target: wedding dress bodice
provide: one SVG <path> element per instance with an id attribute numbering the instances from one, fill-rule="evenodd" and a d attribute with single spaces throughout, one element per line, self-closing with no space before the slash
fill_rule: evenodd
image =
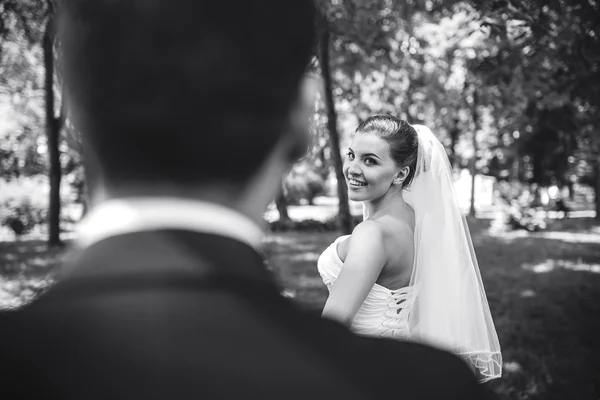
<path id="1" fill-rule="evenodd" d="M 409 336 L 408 314 L 413 295 L 413 287 L 404 287 L 397 290 L 392 290 L 375 283 L 356 315 L 351 325 L 351 330 L 358 334 L 369 336 L 390 337 L 405 339 Z M 342 268 L 343 264 L 337 253 L 337 244 L 349 236 L 341 236 L 334 241 L 321 255 L 318 260 L 317 266 L 324 283 L 330 291 Z"/>

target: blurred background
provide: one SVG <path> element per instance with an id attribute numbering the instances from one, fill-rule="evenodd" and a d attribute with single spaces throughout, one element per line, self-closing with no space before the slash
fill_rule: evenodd
<path id="1" fill-rule="evenodd" d="M 282 294 L 311 312 L 320 313 L 328 293 L 315 268 L 319 254 L 339 235 L 349 232 L 361 219 L 361 205 L 349 202 L 340 169 L 357 124 L 373 113 L 388 113 L 429 127 L 445 146 L 454 169 L 456 189 L 470 227 L 486 290 L 503 350 L 504 378 L 487 384 L 503 399 L 600 399 L 600 77 L 600 6 L 596 0 L 510 1 L 469 1 L 317 0 L 324 16 L 315 23 L 320 36 L 309 74 L 322 84 L 311 121 L 313 141 L 310 151 L 282 180 L 282 193 L 264 214 L 269 227 L 263 246 L 270 267 L 281 286 Z M 87 185 L 94 172 L 83 170 L 83 146 L 63 106 L 59 43 L 54 38 L 55 4 L 50 0 L 0 0 L 0 309 L 19 308 L 53 284 L 57 268 L 74 236 L 73 227 L 87 211 Z"/>

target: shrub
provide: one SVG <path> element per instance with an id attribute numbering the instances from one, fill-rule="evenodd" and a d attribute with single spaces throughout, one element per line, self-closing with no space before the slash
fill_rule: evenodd
<path id="1" fill-rule="evenodd" d="M 323 193 L 325 183 L 322 177 L 308 167 L 294 168 L 286 177 L 284 181 L 284 192 L 287 204 L 299 204 L 302 200 L 306 200 L 310 204 L 312 204 L 314 197 Z"/>
<path id="2" fill-rule="evenodd" d="M 0 180 L 0 226 L 4 226 L 8 228 L 18 236 L 25 234 L 32 230 L 35 226 L 44 224 L 47 219 L 47 214 L 49 206 L 49 190 L 48 177 L 41 175 L 27 177 L 21 177 L 16 179 L 12 179 L 8 182 Z M 61 189 L 62 199 L 63 216 L 66 214 L 65 209 L 70 202 L 71 195 L 69 186 L 69 182 L 64 179 Z"/>
<path id="3" fill-rule="evenodd" d="M 340 230 L 338 218 L 339 217 L 335 216 L 325 221 L 322 221 L 311 219 L 297 221 L 293 220 L 282 221 L 278 220 L 274 221 L 269 224 L 270 231 L 275 232 L 288 232 L 292 231 L 299 232 L 327 232 Z M 362 216 L 352 216 L 353 222 L 353 226 L 355 226 L 362 221 Z"/>
<path id="4" fill-rule="evenodd" d="M 7 227 L 13 231 L 16 236 L 20 236 L 25 234 L 32 230 L 37 225 L 42 223 L 46 218 L 46 210 L 37 208 L 30 199 L 25 197 L 19 199 L 11 198 L 7 199 L 5 203 L 0 205 L 3 210 L 4 215 L 1 221 L 0 221 L 2 225 Z"/>

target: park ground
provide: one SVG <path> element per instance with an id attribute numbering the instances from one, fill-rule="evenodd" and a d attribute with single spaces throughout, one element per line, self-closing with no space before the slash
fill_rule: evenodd
<path id="1" fill-rule="evenodd" d="M 503 378 L 486 384 L 503 399 L 567 399 L 590 400 L 600 398 L 600 225 L 589 217 L 552 221 L 545 232 L 531 233 L 521 231 L 503 232 L 490 229 L 490 219 L 470 219 L 469 223 L 483 279 L 502 348 L 504 361 Z M 312 312 L 319 313 L 326 299 L 327 292 L 316 270 L 316 262 L 319 255 L 339 233 L 333 232 L 288 232 L 270 234 L 265 238 L 264 249 L 270 267 L 278 278 L 283 294 Z M 0 242 L 0 307 L 6 308 L 17 307 L 30 300 L 53 283 L 57 267 L 64 255 L 64 250 L 49 250 L 43 241 L 32 238 Z"/>

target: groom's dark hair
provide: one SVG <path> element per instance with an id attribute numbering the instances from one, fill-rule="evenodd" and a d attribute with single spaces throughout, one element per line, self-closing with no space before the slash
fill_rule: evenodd
<path id="1" fill-rule="evenodd" d="M 313 50 L 315 10 L 311 0 L 240 0 L 218 1 L 175 0 L 62 0 L 59 10 L 59 35 L 62 65 L 73 123 L 93 152 L 107 181 L 164 181 L 186 183 L 229 180 L 241 182 L 251 176 L 264 161 L 282 135 Z"/>

